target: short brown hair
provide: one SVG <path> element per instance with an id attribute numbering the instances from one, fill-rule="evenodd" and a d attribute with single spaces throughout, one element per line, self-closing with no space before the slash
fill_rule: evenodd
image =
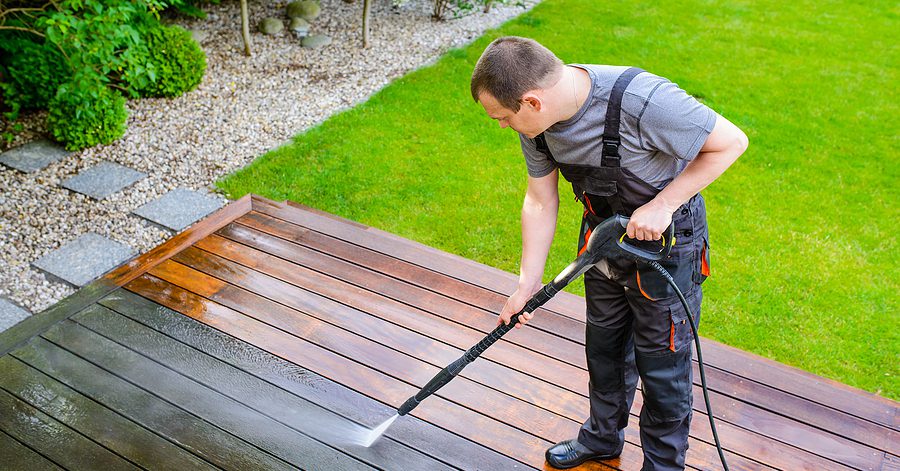
<path id="1" fill-rule="evenodd" d="M 520 109 L 520 99 L 528 91 L 547 87 L 554 84 L 563 65 L 562 61 L 551 51 L 532 39 L 507 35 L 494 40 L 485 50 L 479 59 L 474 69 L 470 86 L 472 97 L 477 103 L 482 92 L 489 93 L 504 107 L 516 112 Z"/>

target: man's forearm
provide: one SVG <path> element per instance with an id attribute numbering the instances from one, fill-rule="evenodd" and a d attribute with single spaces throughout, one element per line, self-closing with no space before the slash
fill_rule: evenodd
<path id="1" fill-rule="evenodd" d="M 555 232 L 559 204 L 558 199 L 548 202 L 542 203 L 526 194 L 522 210 L 522 255 L 519 284 L 521 288 L 535 289 L 540 287 L 542 283 L 542 278 L 546 261 Z"/>

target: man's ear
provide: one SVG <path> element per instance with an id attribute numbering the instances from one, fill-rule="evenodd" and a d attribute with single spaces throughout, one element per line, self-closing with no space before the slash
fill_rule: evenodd
<path id="1" fill-rule="evenodd" d="M 536 94 L 532 92 L 526 92 L 523 96 L 521 101 L 523 106 L 529 106 L 535 111 L 541 111 L 542 107 L 542 101 L 540 97 Z"/>

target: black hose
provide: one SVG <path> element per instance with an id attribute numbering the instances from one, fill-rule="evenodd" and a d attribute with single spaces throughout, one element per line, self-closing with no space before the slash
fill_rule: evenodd
<path id="1" fill-rule="evenodd" d="M 647 263 L 659 272 L 673 288 L 684 307 L 690 324 L 697 352 L 701 383 L 703 393 L 710 425 L 717 450 L 724 470 L 728 471 L 728 467 L 726 461 L 719 439 L 709 399 L 700 343 L 699 338 L 692 313 L 688 304 L 683 294 L 670 274 L 656 261 L 648 261 Z"/>

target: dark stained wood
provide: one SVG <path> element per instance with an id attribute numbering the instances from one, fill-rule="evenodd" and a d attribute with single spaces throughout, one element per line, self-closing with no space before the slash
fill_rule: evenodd
<path id="1" fill-rule="evenodd" d="M 101 300 L 101 304 L 133 320 L 228 363 L 260 379 L 353 421 L 373 428 L 392 415 L 395 410 L 272 354 L 125 290 L 117 290 Z M 394 423 L 385 433 L 386 439 L 396 440 L 460 469 L 510 469 L 520 464 L 499 453 L 446 431 L 414 417 L 407 417 Z"/>
<path id="2" fill-rule="evenodd" d="M 122 470 L 136 470 L 140 468 L 69 428 L 12 395 L 4 390 L 0 390 L 0 408 L 3 412 L 0 416 L 0 427 L 6 433 L 64 468 L 87 469 Z"/>
<path id="3" fill-rule="evenodd" d="M 62 470 L 58 466 L 19 442 L 12 437 L 0 430 L 0 469 L 9 470 L 31 470 L 35 469 L 44 470 Z"/>
<path id="4" fill-rule="evenodd" d="M 302 318 L 314 323 L 313 318 L 326 322 L 427 362 L 436 367 L 442 367 L 460 356 L 464 348 L 480 340 L 480 334 L 462 341 L 454 348 L 396 324 L 392 324 L 370 314 L 322 297 L 276 279 L 268 280 L 267 287 L 257 284 L 254 293 L 235 285 L 226 284 L 210 275 L 177 262 L 167 262 L 152 270 L 152 274 L 175 285 L 191 287 L 198 294 L 234 309 L 261 312 L 265 322 L 281 327 L 271 316 L 276 315 L 290 322 Z M 466 368 L 461 376 L 506 392 L 538 407 L 566 416 L 583 416 L 586 412 L 586 404 L 581 400 L 585 395 L 574 393 L 492 361 L 479 361 Z M 244 270 L 236 265 L 226 273 L 209 271 L 242 285 L 240 275 Z M 528 356 L 520 357 L 520 361 L 531 371 L 532 359 L 539 357 L 533 352 Z"/>
<path id="5" fill-rule="evenodd" d="M 43 332 L 53 325 L 74 314 L 125 283 L 145 272 L 160 262 L 218 229 L 251 209 L 251 196 L 247 195 L 217 211 L 185 231 L 178 234 L 166 242 L 146 253 L 136 257 L 42 312 L 28 318 L 9 329 L 0 333 L 0 355 L 5 354 Z"/>
<path id="6" fill-rule="evenodd" d="M 94 365 L 42 338 L 35 338 L 28 345 L 13 352 L 14 357 L 84 395 L 90 397 L 127 418 L 149 429 L 214 465 L 226 469 L 264 469 L 285 470 L 294 469 L 286 463 L 268 454 L 213 425 Z"/>
<path id="7" fill-rule="evenodd" d="M 177 283 L 187 281 L 199 291 L 214 289 L 206 294 L 225 305 L 307 339 L 350 357 L 379 358 L 380 347 L 362 350 L 350 356 L 339 349 L 353 341 L 339 331 L 318 325 L 309 333 L 315 321 L 306 320 L 306 315 L 244 290 L 233 290 L 231 295 L 227 286 L 221 286 L 221 282 L 185 268 L 179 268 L 175 264 L 165 263 L 151 273 Z M 290 305 L 295 305 L 293 293 L 304 293 L 295 287 L 228 262 L 209 257 L 189 257 L 187 261 L 236 283 L 246 282 L 256 290 Z M 530 428 L 533 432 L 551 440 L 571 435 L 586 415 L 586 399 L 582 397 L 571 397 L 561 405 L 561 415 L 571 420 L 564 429 L 554 432 L 546 429 L 546 421 L 553 420 L 552 416 L 543 420 L 518 408 L 500 408 L 515 420 L 511 425 Z M 482 394 L 476 385 L 466 383 L 462 377 L 445 387 L 438 395 L 478 410 L 484 410 Z M 476 370 L 471 377 L 501 391 L 513 388 L 517 393 L 523 389 L 502 382 L 510 374 L 501 368 L 482 374 L 478 372 L 490 363 L 477 362 L 462 372 L 463 377 L 470 376 L 469 370 Z M 444 350 L 444 357 L 432 362 L 433 368 L 418 366 L 424 373 L 420 376 L 409 377 L 409 371 L 380 370 L 417 385 L 423 384 L 435 374 L 439 368 L 458 357 L 462 350 Z M 358 328 L 373 339 L 391 329 L 388 325 L 373 323 L 364 312 L 348 312 L 341 326 L 350 329 Z M 416 344 L 416 333 L 408 332 L 398 332 L 387 343 L 406 349 Z M 312 303 L 306 303 L 310 312 L 318 311 L 327 312 L 333 322 L 336 312 L 348 309 L 338 304 L 328 304 L 319 307 Z M 427 342 L 427 350 L 404 350 L 410 355 L 419 358 L 434 357 L 437 353 L 432 342 L 420 337 Z M 715 452 L 702 442 L 692 444 L 698 459 L 705 455 L 715 460 Z M 540 401 L 559 400 L 559 396 L 551 399 L 540 387 L 535 391 L 524 389 Z M 628 430 L 628 439 L 635 445 L 639 443 L 636 430 Z M 772 453 L 768 448 L 758 447 L 753 450 L 767 455 Z M 800 458 L 790 458 L 798 462 L 803 462 L 804 453 L 800 452 Z M 736 437 L 736 442 L 747 437 Z M 187 257 L 187 251 L 178 258 Z M 561 416 L 557 421 L 566 422 Z M 523 359 L 523 363 L 529 363 L 529 359 Z M 735 457 L 736 466 L 740 459 Z M 475 391 L 474 398 L 469 391 Z M 263 313 L 261 318 L 256 312 Z"/>
<path id="8" fill-rule="evenodd" d="M 247 212 L 251 210 L 251 196 L 247 195 L 231 203 L 197 223 L 187 230 L 176 235 L 163 244 L 117 268 L 104 277 L 115 286 L 121 286 L 143 273 L 149 271 L 152 267 L 217 230 Z"/>
<path id="9" fill-rule="evenodd" d="M 375 228 L 356 223 L 348 224 L 348 220 L 292 201 L 276 202 L 255 196 L 252 201 L 252 210 L 274 216 L 325 233 L 336 235 L 342 239 L 419 265 L 492 290 L 498 293 L 509 295 L 517 289 L 518 277 L 512 274 Z M 574 319 L 584 321 L 583 298 L 569 293 L 562 292 L 545 304 L 544 309 L 551 310 L 567 316 L 574 312 Z"/>
<path id="10" fill-rule="evenodd" d="M 145 275 L 127 284 L 126 288 L 147 298 L 244 340 L 289 361 L 306 366 L 313 371 L 383 403 L 389 404 L 416 393 L 417 388 L 297 337 L 269 326 L 224 306 L 204 299 L 152 276 Z M 543 462 L 543 451 L 550 443 L 438 397 L 431 397 L 429 407 L 418 408 L 411 413 L 417 417 L 479 442 L 525 464 Z"/>
<path id="11" fill-rule="evenodd" d="M 357 226 L 342 224 L 340 219 L 317 211 L 311 211 L 302 206 L 291 202 L 276 203 L 258 198 L 253 199 L 253 210 L 315 230 L 337 236 L 346 241 L 373 249 L 388 255 L 445 273 L 451 273 L 458 279 L 493 289 L 499 293 L 509 295 L 515 288 L 515 284 L 501 280 L 509 276 L 498 270 L 438 251 L 424 250 L 422 245 L 370 228 L 363 230 Z M 746 355 L 748 361 L 744 362 L 745 353 L 704 338 L 704 345 L 708 345 L 707 360 L 710 365 L 745 375 L 747 379 L 777 386 L 789 393 L 888 427 L 896 431 L 900 425 L 896 416 L 896 402 L 792 368 L 752 354 Z M 551 309 L 576 319 L 583 319 L 583 305 L 569 302 L 573 297 L 560 293 L 559 299 L 567 298 L 566 307 L 550 304 Z M 810 380 L 813 385 L 826 387 L 810 387 Z M 469 275 L 477 271 L 478 275 Z"/>
<path id="12" fill-rule="evenodd" d="M 257 268 L 260 272 L 221 260 L 213 255 L 204 256 L 190 249 L 178 255 L 177 259 L 230 282 L 252 288 L 257 292 L 290 306 L 298 306 L 294 293 L 304 293 L 290 285 L 266 277 L 262 273 L 278 273 L 280 277 L 290 280 L 302 269 L 288 264 L 283 260 L 265 256 L 250 247 L 237 247 L 211 236 L 196 245 L 238 260 Z M 796 469 L 813 469 L 837 466 L 812 454 L 775 442 L 759 443 L 751 432 L 724 424 L 720 425 L 720 437 L 735 445 L 730 449 L 745 456 L 751 456 L 760 461 Z M 811 446 L 818 446 L 817 436 L 830 446 L 821 448 L 831 455 L 862 455 L 857 459 L 864 463 L 872 459 L 873 450 L 850 446 L 835 447 L 845 441 L 799 424 L 800 429 L 807 430 Z M 747 414 L 748 404 L 731 402 L 723 399 L 718 403 L 729 406 L 728 416 L 740 424 L 766 424 L 766 418 Z M 586 416 L 587 399 L 570 398 L 564 401 L 562 408 L 552 410 L 579 423 Z M 515 386 L 498 382 L 495 378 L 509 376 L 501 370 L 482 375 L 486 384 L 503 392 Z M 413 345 L 415 334 L 399 332 L 394 338 L 385 340 L 385 345 Z M 341 306 L 318 306 L 314 303 L 300 301 L 310 312 L 318 310 L 332 318 Z M 265 306 L 265 298 L 249 300 L 246 304 L 267 313 L 277 312 L 277 306 Z M 454 351 L 431 363 L 439 368 L 458 357 L 461 352 Z M 359 327 L 374 339 L 386 329 L 378 325 Z M 544 434 L 540 426 L 533 426 L 537 433 L 550 440 L 559 439 L 567 434 Z M 324 279 L 312 284 L 320 292 L 329 291 L 323 286 L 339 281 Z M 712 441 L 711 433 L 700 427 L 694 433 L 708 443 Z M 534 398 L 547 397 L 547 392 L 539 388 L 526 388 Z M 185 273 L 180 277 L 185 281 L 202 279 L 196 273 Z M 431 350 L 408 353 L 419 357 L 435 355 Z M 367 316 L 350 314 L 348 323 L 358 322 Z M 347 292 L 348 288 L 336 288 L 332 292 L 339 296 Z M 533 351 L 531 356 L 520 359 L 519 363 L 532 364 Z M 213 280 L 196 283 L 203 286 L 219 283 Z M 376 293 L 370 293 L 362 299 L 374 299 Z M 704 445 L 694 445 L 695 450 L 704 449 Z M 639 396 L 635 402 L 639 408 L 642 402 Z M 374 307 L 368 307 L 369 312 L 379 312 Z M 702 398 L 697 390 L 697 401 L 702 403 Z M 635 444 L 639 443 L 637 436 L 631 436 Z M 542 424 L 528 419 L 527 423 Z M 702 452 L 695 451 L 695 455 L 702 456 Z M 240 310 L 240 306 L 229 305 Z M 434 374 L 430 372 L 426 380 Z"/>
<path id="13" fill-rule="evenodd" d="M 342 355 L 353 358 L 368 358 L 367 365 L 411 384 L 423 385 L 446 364 L 460 356 L 462 352 L 409 332 L 407 336 L 397 328 L 394 337 L 381 337 L 409 340 L 409 345 L 402 346 L 399 352 L 378 343 L 370 342 L 371 336 L 380 337 L 392 328 L 361 312 L 345 312 L 344 321 L 334 325 L 322 322 L 306 314 L 244 290 L 234 289 L 226 294 L 221 292 L 213 296 L 217 302 Z M 485 408 L 509 411 L 506 423 L 539 436 L 559 436 L 577 428 L 581 423 L 566 420 L 562 417 L 507 395 L 498 388 L 492 389 L 470 379 L 472 375 L 467 369 L 458 379 L 444 388 L 438 395 L 454 402 L 475 408 L 480 404 Z M 476 377 L 484 379 L 492 388 L 497 386 L 488 374 L 476 373 Z M 273 279 L 273 292 L 291 288 Z M 369 333 L 370 339 L 352 333 L 341 326 Z M 426 363 L 427 359 L 436 357 L 441 360 Z M 203 274 L 194 274 L 195 279 L 203 280 Z M 154 276 L 164 276 L 158 271 L 153 271 Z M 471 365 L 476 369 L 482 365 Z"/>
<path id="14" fill-rule="evenodd" d="M 225 395 L 210 389 L 174 371 L 70 321 L 66 321 L 44 333 L 43 337 L 145 390 L 149 390 L 161 398 L 235 435 L 291 465 L 307 469 L 359 470 L 372 468 L 346 455 L 335 452 L 324 445 L 276 421 Z"/>
<path id="15" fill-rule="evenodd" d="M 330 434 L 333 429 L 364 432 L 365 428 L 349 422 L 339 416 L 244 372 L 226 363 L 170 338 L 99 305 L 93 307 L 73 317 L 72 320 L 102 335 L 158 362 L 207 387 L 235 400 L 288 427 L 322 442 L 311 442 L 312 446 L 296 443 L 298 449 L 308 455 L 321 455 L 312 467 L 334 469 L 338 467 L 328 456 L 333 454 L 338 460 L 360 460 L 378 468 L 397 467 L 403 469 L 453 469 L 441 462 L 392 440 L 385 440 L 376 448 L 365 448 L 341 442 L 347 437 Z"/>
<path id="16" fill-rule="evenodd" d="M 23 345 L 33 338 L 57 323 L 80 311 L 117 287 L 111 284 L 106 279 L 100 279 L 84 287 L 38 314 L 32 315 L 5 331 L 0 332 L 0 355 L 3 355 Z"/>
<path id="17" fill-rule="evenodd" d="M 279 260 L 281 255 L 290 256 L 290 247 L 279 247 L 279 244 L 291 244 L 270 236 L 248 239 L 239 237 L 236 232 L 246 233 L 251 230 L 237 227 L 230 234 L 250 243 L 264 254 L 257 257 L 244 253 L 246 245 L 235 244 L 213 235 L 198 242 L 195 247 L 228 257 L 245 265 L 256 268 L 263 262 L 272 271 L 278 267 L 290 271 L 296 270 L 297 265 L 306 267 L 305 273 L 315 278 L 316 276 L 311 269 L 320 268 L 332 274 L 341 273 L 341 280 L 347 285 L 360 286 L 370 299 L 375 295 L 378 299 L 389 298 L 394 299 L 408 306 L 414 306 L 428 315 L 440 317 L 487 332 L 497 327 L 497 315 L 415 286 L 399 282 L 352 264 L 311 251 L 301 252 L 306 260 L 298 261 Z M 555 347 L 546 355 L 584 370 L 585 363 L 583 346 L 541 330 L 531 330 L 528 335 L 510 334 L 509 341 L 532 350 L 538 350 L 551 344 Z M 327 289 L 313 284 L 316 291 Z"/>
<path id="18" fill-rule="evenodd" d="M 290 261 L 351 282 L 355 279 L 345 274 L 357 268 L 349 262 L 398 279 L 397 283 L 411 283 L 446 296 L 433 304 L 443 305 L 450 296 L 458 296 L 474 307 L 488 308 L 502 305 L 506 297 L 497 294 L 368 249 L 352 245 L 335 238 L 255 212 L 251 212 L 235 220 L 242 225 L 229 224 L 216 233 L 238 242 L 255 247 Z M 734 398 L 751 397 L 757 402 L 753 407 L 762 407 L 773 413 L 785 415 L 793 420 L 801 420 L 824 430 L 846 429 L 846 434 L 860 443 L 876 449 L 895 453 L 900 452 L 900 433 L 850 415 L 827 410 L 820 405 L 728 372 L 714 368 L 707 368 L 712 389 L 732 391 L 728 395 Z M 842 456 L 849 450 L 847 445 L 835 447 L 828 435 L 821 440 L 819 434 L 802 434 L 790 433 L 791 436 L 811 438 L 806 442 L 793 444 L 824 452 L 824 456 Z M 780 422 L 764 415 L 752 418 L 755 430 L 764 432 Z M 567 318 L 556 316 L 548 326 L 566 325 Z M 722 407 L 713 407 L 717 411 L 724 409 L 731 410 L 731 400 L 722 397 Z M 583 322 L 576 337 L 567 336 L 583 345 Z M 339 260 L 313 255 L 312 250 L 331 255 Z M 702 412 L 706 410 L 698 391 L 697 402 Z M 547 314 L 539 311 L 530 326 Z M 356 284 L 364 287 L 374 281 L 363 281 Z M 699 386 L 699 375 L 695 366 L 695 380 Z M 871 452 L 866 452 L 865 462 L 871 458 Z M 769 435 L 778 436 L 779 428 Z M 282 240 L 271 240 L 268 235 L 277 237 Z M 578 375 L 579 385 L 584 384 Z"/>
<path id="19" fill-rule="evenodd" d="M 137 465 L 143 467 L 160 467 L 168 469 L 214 469 L 213 467 L 142 427 L 128 420 L 10 356 L 0 357 L 0 387 L 28 404 L 119 455 L 124 456 Z"/>
<path id="20" fill-rule="evenodd" d="M 277 241 L 265 242 L 275 244 L 269 253 L 278 254 L 287 252 L 293 262 L 319 271 L 341 269 L 335 259 L 343 260 L 435 293 L 444 295 L 443 299 L 447 299 L 448 293 L 452 293 L 451 301 L 455 303 L 461 302 L 495 315 L 500 311 L 508 297 L 417 265 L 299 226 L 285 222 L 257 212 L 249 212 L 216 232 L 222 236 L 250 245 L 259 246 L 248 242 L 257 238 L 259 233 L 264 233 L 302 246 L 310 250 L 301 251 L 277 245 Z M 529 326 L 584 344 L 584 323 L 545 309 L 539 308 Z M 334 258 L 305 257 L 313 251 L 329 255 Z M 254 230 L 239 230 L 243 226 Z M 427 308 L 423 303 L 420 307 Z"/>
<path id="21" fill-rule="evenodd" d="M 424 316 L 443 318 L 485 333 L 495 329 L 498 317 L 490 313 L 464 305 L 469 309 L 462 309 L 460 304 L 421 289 L 404 293 L 396 293 L 397 288 L 403 288 L 402 284 L 361 269 L 343 265 L 350 278 L 359 278 L 360 288 L 342 278 L 337 280 L 262 251 L 212 235 L 197 243 L 195 247 L 239 263 L 250 268 L 266 272 L 282 279 L 293 279 L 299 284 L 324 295 L 364 310 L 395 308 L 404 311 L 412 309 Z M 556 336 L 539 331 L 529 331 L 527 336 L 518 331 L 512 331 L 504 340 L 533 351 L 546 351 L 546 355 L 575 367 L 567 369 L 570 375 L 577 375 L 583 380 L 582 385 L 587 383 L 583 346 L 571 341 L 563 341 Z M 201 261 L 205 256 L 195 253 L 193 246 L 172 258 L 179 261 L 190 255 Z M 431 311 L 419 308 L 418 300 L 425 297 L 432 297 Z M 391 299 L 388 292 L 401 300 Z"/>
<path id="22" fill-rule="evenodd" d="M 709 339 L 702 339 L 705 355 L 714 359 L 716 367 L 744 377 L 753 381 L 769 385 L 803 398 L 884 426 L 896 431 L 900 430 L 900 416 L 897 403 L 888 399 L 797 369 L 751 353 L 739 350 Z"/>

